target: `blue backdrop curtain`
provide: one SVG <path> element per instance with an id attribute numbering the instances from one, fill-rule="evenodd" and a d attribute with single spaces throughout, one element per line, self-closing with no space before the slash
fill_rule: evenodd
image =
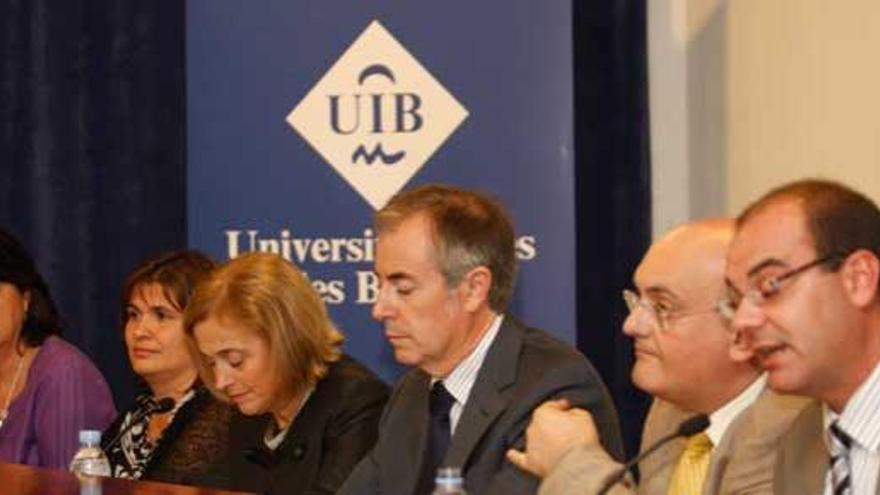
<path id="1" fill-rule="evenodd" d="M 65 322 L 64 335 L 92 357 L 108 378 L 120 407 L 131 398 L 133 381 L 126 362 L 119 327 L 119 292 L 124 277 L 135 264 L 151 253 L 184 245 L 186 241 L 185 203 L 184 6 L 182 2 L 4 0 L 0 5 L 0 168 L 0 225 L 14 233 L 29 248 L 50 285 Z"/>
<path id="2" fill-rule="evenodd" d="M 125 275 L 144 257 L 161 250 L 180 248 L 186 243 L 184 19 L 184 2 L 131 2 L 100 0 L 6 0 L 0 6 L 0 224 L 27 244 L 51 286 L 65 319 L 65 337 L 92 356 L 110 382 L 120 406 L 131 400 L 133 379 L 126 362 L 119 331 L 119 292 Z M 591 358 L 607 382 L 618 405 L 629 452 L 636 447 L 645 401 L 629 384 L 630 344 L 618 331 L 625 313 L 619 296 L 649 240 L 650 198 L 647 122 L 647 92 L 644 0 L 573 1 L 575 54 L 577 241 L 579 347 Z"/>
<path id="3" fill-rule="evenodd" d="M 633 355 L 630 340 L 619 331 L 627 312 L 621 296 L 622 289 L 633 286 L 630 277 L 650 242 L 651 205 L 646 37 L 646 5 L 644 0 L 573 1 L 575 76 L 576 214 L 578 315 L 578 346 L 591 360 L 605 380 L 617 404 L 628 455 L 637 452 L 642 420 L 648 403 L 647 397 L 632 386 L 629 375 Z"/>

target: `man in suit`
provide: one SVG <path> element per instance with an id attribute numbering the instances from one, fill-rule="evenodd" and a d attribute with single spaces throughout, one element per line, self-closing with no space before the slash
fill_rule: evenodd
<path id="1" fill-rule="evenodd" d="M 781 441 L 774 486 L 776 494 L 877 494 L 880 469 L 880 421 L 876 420 L 880 404 L 880 358 L 880 211 L 870 199 L 840 184 L 822 180 L 803 180 L 776 188 L 747 208 L 738 218 L 736 235 L 728 254 L 726 274 L 732 308 L 736 309 L 733 325 L 745 350 L 753 353 L 760 366 L 768 372 L 768 383 L 774 390 L 811 397 L 815 401 L 803 411 Z"/>
<path id="2" fill-rule="evenodd" d="M 533 409 L 547 399 L 562 398 L 589 410 L 596 416 L 600 440 L 616 457 L 623 454 L 614 407 L 598 375 L 580 352 L 542 331 L 524 326 L 504 311 L 514 289 L 516 266 L 513 226 L 500 206 L 485 196 L 447 186 L 430 185 L 397 194 L 374 218 L 378 237 L 374 267 L 380 283 L 372 315 L 385 324 L 385 334 L 398 362 L 412 367 L 395 386 L 380 423 L 379 441 L 341 488 L 340 494 L 379 494 L 424 495 L 432 492 L 436 470 L 442 465 L 461 468 L 467 491 L 477 494 L 524 494 L 536 491 L 538 479 L 517 469 L 504 458 L 507 448 L 523 444 L 525 426 Z"/>
<path id="3" fill-rule="evenodd" d="M 723 292 L 724 257 L 733 234 L 732 220 L 702 220 L 675 229 L 652 245 L 635 272 L 634 280 L 638 293 L 625 291 L 624 297 L 630 310 L 622 331 L 634 340 L 635 358 L 632 375 L 635 385 L 656 397 L 643 428 L 642 450 L 675 431 L 682 421 L 699 413 L 708 414 L 711 422 L 706 432 L 669 443 L 640 462 L 641 481 L 637 489 L 629 479 L 613 488 L 612 493 L 669 494 L 727 493 L 745 491 L 770 493 L 775 442 L 802 405 L 802 401 L 763 390 L 765 381 L 746 354 L 731 352 L 731 333 L 719 305 Z M 609 457 L 597 442 L 591 414 L 559 401 L 545 403 L 537 410 L 528 429 L 526 452 L 510 451 L 509 458 L 524 469 L 544 477 L 541 494 L 596 494 L 622 466 Z"/>

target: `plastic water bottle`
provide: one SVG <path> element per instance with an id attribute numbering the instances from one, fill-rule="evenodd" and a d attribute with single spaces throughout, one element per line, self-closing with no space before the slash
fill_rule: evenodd
<path id="1" fill-rule="evenodd" d="M 464 486 L 464 482 L 460 468 L 454 467 L 442 467 L 438 469 L 435 481 L 435 488 L 432 495 L 467 495 Z"/>
<path id="2" fill-rule="evenodd" d="M 79 476 L 102 476 L 109 477 L 111 473 L 109 461 L 100 446 L 101 432 L 96 430 L 81 430 L 79 434 L 80 447 L 74 456 L 70 466 L 70 471 Z"/>

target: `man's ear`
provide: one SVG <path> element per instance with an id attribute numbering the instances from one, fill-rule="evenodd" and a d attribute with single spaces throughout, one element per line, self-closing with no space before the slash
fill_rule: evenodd
<path id="1" fill-rule="evenodd" d="M 876 301 L 880 276 L 880 261 L 874 253 L 865 249 L 860 249 L 848 256 L 840 270 L 843 278 L 844 287 L 851 302 L 858 307 L 864 307 Z"/>
<path id="2" fill-rule="evenodd" d="M 462 291 L 464 307 L 469 311 L 474 311 L 484 306 L 488 306 L 489 293 L 492 283 L 492 275 L 490 270 L 484 266 L 479 266 L 472 269 L 464 276 L 460 286 Z"/>

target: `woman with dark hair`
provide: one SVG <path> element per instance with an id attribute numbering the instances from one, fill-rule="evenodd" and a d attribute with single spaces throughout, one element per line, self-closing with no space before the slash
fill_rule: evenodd
<path id="1" fill-rule="evenodd" d="M 231 407 L 215 399 L 199 381 L 196 366 L 187 348 L 183 327 L 183 314 L 196 284 L 214 268 L 214 261 L 198 251 L 186 250 L 162 254 L 145 261 L 127 277 L 122 296 L 122 325 L 127 352 L 132 368 L 142 381 L 142 389 L 131 406 L 119 416 L 103 435 L 102 444 L 111 464 L 111 472 L 114 477 L 222 487 L 225 483 L 225 474 L 220 466 L 226 452 Z M 162 403 L 167 404 L 164 411 L 158 405 Z"/>
<path id="2" fill-rule="evenodd" d="M 102 375 L 88 358 L 75 347 L 60 338 L 61 328 L 57 311 L 46 283 L 36 269 L 32 258 L 18 241 L 0 228 L 0 461 L 46 467 L 66 469 L 78 447 L 78 431 L 85 429 L 102 429 L 116 416 L 112 396 Z"/>

